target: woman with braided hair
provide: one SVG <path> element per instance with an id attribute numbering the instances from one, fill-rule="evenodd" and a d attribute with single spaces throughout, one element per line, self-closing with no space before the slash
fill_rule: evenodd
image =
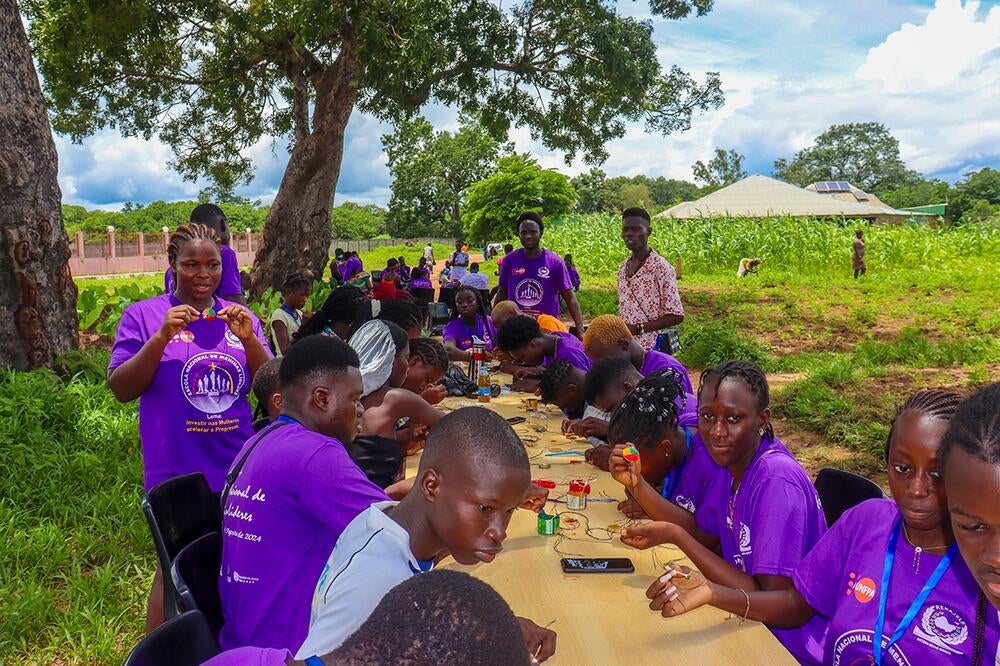
<path id="1" fill-rule="evenodd" d="M 775 591 L 748 591 L 747 595 L 706 580 L 695 572 L 689 580 L 668 572 L 669 582 L 649 588 L 653 605 L 669 616 L 709 603 L 765 622 L 774 627 L 795 628 L 820 620 L 826 624 L 825 638 L 819 642 L 816 657 L 824 663 L 922 664 L 939 663 L 983 663 L 983 644 L 993 646 L 986 663 L 993 663 L 1000 628 L 995 612 L 985 616 L 976 578 L 958 555 L 957 534 L 949 517 L 950 498 L 939 471 L 947 456 L 947 434 L 958 418 L 963 396 L 950 391 L 932 389 L 915 392 L 898 410 L 891 426 L 886 449 L 889 486 L 893 499 L 870 499 L 845 512 L 793 571 L 793 586 Z M 963 480 L 974 487 L 974 477 Z"/>
<path id="2" fill-rule="evenodd" d="M 175 280 L 174 292 L 134 303 L 124 310 L 117 330 L 109 364 L 108 386 L 121 403 L 139 399 L 139 432 L 143 458 L 145 491 L 174 476 L 201 471 L 215 493 L 223 488 L 227 470 L 246 440 L 254 434 L 248 396 L 254 372 L 270 358 L 262 327 L 256 317 L 241 305 L 229 303 L 215 295 L 223 269 L 218 238 L 213 230 L 203 225 L 182 225 L 169 238 L 168 257 Z M 161 573 L 158 569 L 149 611 L 149 628 L 162 622 L 162 608 L 155 595 L 162 592 Z"/>
<path id="3" fill-rule="evenodd" d="M 236 253 L 230 246 L 231 237 L 225 213 L 216 204 L 206 203 L 195 206 L 190 217 L 190 225 L 203 225 L 213 230 L 218 238 L 221 261 L 221 274 L 215 295 L 228 302 L 246 305 L 243 295 L 243 286 Z M 168 267 L 164 275 L 164 294 L 174 293 L 176 285 L 175 273 L 172 267 Z"/>
<path id="4" fill-rule="evenodd" d="M 444 328 L 442 336 L 450 361 L 465 362 L 470 359 L 470 350 L 473 346 L 482 345 L 490 352 L 494 351 L 496 344 L 496 333 L 492 319 L 487 313 L 485 304 L 478 289 L 466 284 L 455 289 L 453 318 Z"/>
<path id="5" fill-rule="evenodd" d="M 827 529 L 816 488 L 803 468 L 774 434 L 770 423 L 769 391 L 765 374 L 756 364 L 746 361 L 727 361 L 703 372 L 698 395 L 699 434 L 714 462 L 725 469 L 700 504 L 694 517 L 699 530 L 719 538 L 721 556 L 701 543 L 695 536 L 676 523 L 660 521 L 629 526 L 623 531 L 622 542 L 641 549 L 672 542 L 688 556 L 706 579 L 741 596 L 758 590 L 785 590 L 792 587 L 792 573 Z M 817 637 L 822 635 L 822 621 L 815 620 L 792 633 L 775 630 L 776 635 L 795 658 L 810 664 L 818 660 Z M 662 596 L 655 581 L 649 592 L 655 597 Z"/>
<path id="6" fill-rule="evenodd" d="M 624 486 L 632 501 L 625 500 L 619 508 L 630 513 L 635 502 L 647 517 L 676 524 L 692 534 L 701 543 L 711 548 L 718 544 L 718 537 L 697 528 L 695 513 L 702 508 L 714 486 L 723 475 L 724 470 L 712 460 L 696 427 L 680 425 L 679 418 L 681 409 L 678 404 L 686 400 L 679 375 L 668 371 L 641 380 L 636 387 L 624 397 L 612 414 L 607 433 L 608 444 L 613 447 L 609 463 L 611 476 Z M 640 457 L 634 461 L 626 459 L 626 446 L 635 446 Z"/>

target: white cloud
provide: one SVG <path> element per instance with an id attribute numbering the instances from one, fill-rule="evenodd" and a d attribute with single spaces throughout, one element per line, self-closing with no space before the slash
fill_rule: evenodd
<path id="1" fill-rule="evenodd" d="M 630 126 L 625 136 L 608 144 L 610 157 L 602 167 L 609 175 L 647 174 L 690 179 L 692 162 L 709 158 L 715 147 L 733 148 L 746 155 L 747 170 L 768 173 L 776 157 L 790 157 L 832 124 L 873 120 L 885 123 L 901 143 L 901 151 L 909 166 L 929 175 L 953 179 L 967 169 L 1000 164 L 1000 6 L 969 0 L 815 0 L 805 3 L 790 0 L 719 0 L 708 16 L 672 22 L 652 18 L 659 59 L 664 65 L 678 64 L 696 77 L 707 71 L 720 71 L 726 95 L 725 107 L 694 119 L 691 130 L 666 137 L 646 134 L 641 124 Z M 105 206 L 128 200 L 192 198 L 204 184 L 186 182 L 168 168 L 170 149 L 155 141 L 121 137 L 111 131 L 98 134 L 78 146 L 58 137 L 61 181 L 66 201 Z M 387 202 L 390 183 L 380 139 L 390 127 L 357 111 L 349 122 L 336 201 Z M 267 202 L 274 197 L 287 161 L 286 142 L 266 137 L 246 151 L 255 163 L 255 182 L 238 190 L 241 195 Z M 515 128 L 510 135 L 519 150 L 536 153 L 541 163 L 574 176 L 590 167 L 578 161 L 567 168 L 561 155 L 533 142 L 527 129 Z M 432 104 L 424 111 L 439 129 L 456 129 L 456 111 Z M 623 4 L 640 12 L 645 2 Z"/>
<path id="2" fill-rule="evenodd" d="M 907 23 L 887 38 L 883 43 L 869 51 L 866 61 L 857 70 L 857 77 L 872 82 L 878 89 L 891 94 L 951 92 L 957 86 L 966 89 L 996 80 L 997 61 L 1000 56 L 1000 6 L 991 7 L 984 20 L 977 19 L 981 2 L 970 0 L 963 5 L 962 0 L 938 0 L 922 25 Z"/>

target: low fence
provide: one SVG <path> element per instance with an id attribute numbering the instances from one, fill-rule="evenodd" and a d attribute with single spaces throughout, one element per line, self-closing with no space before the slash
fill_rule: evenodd
<path id="1" fill-rule="evenodd" d="M 77 277 L 129 273 L 143 273 L 164 271 L 168 265 L 167 254 L 170 232 L 146 234 L 141 232 L 119 234 L 113 230 L 102 234 L 86 234 L 78 231 L 70 245 L 71 256 L 69 261 L 71 273 Z M 240 265 L 252 264 L 255 249 L 262 235 L 248 232 L 231 234 L 230 247 L 235 251 Z"/>
<path id="2" fill-rule="evenodd" d="M 71 255 L 69 263 L 72 275 L 79 277 L 131 273 L 159 272 L 165 270 L 168 264 L 167 253 L 170 231 L 158 233 L 121 233 L 110 231 L 103 233 L 91 233 L 77 232 L 70 244 Z M 330 246 L 331 256 L 336 248 L 360 252 L 365 252 L 382 247 L 400 245 L 421 248 L 428 243 L 454 245 L 454 238 L 392 239 L 333 240 Z M 261 241 L 262 233 L 240 232 L 231 234 L 230 246 L 236 253 L 239 265 L 244 266 L 252 264 L 256 249 Z"/>
<path id="3" fill-rule="evenodd" d="M 365 252 L 382 247 L 401 245 L 422 248 L 429 242 L 433 244 L 441 244 L 453 246 L 455 242 L 455 238 L 424 238 L 408 239 L 391 238 L 387 239 L 372 239 L 350 240 L 343 239 L 331 241 L 330 253 L 332 256 L 337 248 L 347 251 Z"/>

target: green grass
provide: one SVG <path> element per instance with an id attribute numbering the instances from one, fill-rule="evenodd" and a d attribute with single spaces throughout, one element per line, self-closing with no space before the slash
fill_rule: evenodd
<path id="1" fill-rule="evenodd" d="M 1000 378 L 1000 309 L 995 307 L 1000 281 L 994 258 L 1000 255 L 1000 233 L 992 226 L 942 230 L 902 227 L 868 228 L 869 274 L 858 282 L 851 278 L 848 248 L 852 226 L 789 220 L 758 222 L 735 220 L 656 224 L 655 244 L 667 258 L 683 257 L 683 276 L 679 284 L 688 316 L 680 328 L 683 361 L 697 370 L 729 357 L 753 358 L 770 373 L 796 373 L 774 388 L 772 404 L 779 436 L 804 434 L 859 472 L 876 473 L 883 467 L 882 450 L 894 407 L 916 388 L 934 385 L 967 389 Z M 0 663 L 119 664 L 144 630 L 145 602 L 154 564 L 153 550 L 139 506 L 141 475 L 135 404 L 119 405 L 104 386 L 107 351 L 93 349 L 66 357 L 55 372 L 0 373 L 0 551 Z M 625 254 L 614 217 L 577 217 L 547 225 L 545 244 L 561 254 L 573 252 L 585 284 L 577 296 L 587 317 L 617 311 L 616 269 Z M 112 333 L 122 307 L 161 288 L 162 274 L 81 280 L 81 318 L 100 307 L 94 325 L 97 332 Z M 367 268 L 380 268 L 388 257 L 404 256 L 415 266 L 423 248 L 396 246 L 361 254 Z M 734 276 L 739 257 L 764 256 L 760 274 L 743 279 Z M 274 294 L 252 306 L 262 316 L 278 305 Z M 317 286 L 311 307 L 318 307 L 327 291 Z M 481 268 L 495 285 L 495 261 Z M 440 263 L 452 248 L 436 245 L 435 253 Z"/>

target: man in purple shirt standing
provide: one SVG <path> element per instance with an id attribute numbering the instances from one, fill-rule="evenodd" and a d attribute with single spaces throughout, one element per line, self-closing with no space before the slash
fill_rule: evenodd
<path id="1" fill-rule="evenodd" d="M 297 342 L 283 358 L 279 373 L 283 405 L 278 419 L 247 442 L 231 467 L 223 493 L 222 562 L 219 589 L 225 623 L 218 640 L 223 650 L 246 645 L 297 650 L 307 634 L 313 592 L 330 552 L 347 524 L 374 502 L 387 501 L 386 493 L 370 482 L 349 456 L 344 445 L 355 437 L 363 409 L 360 404 L 362 381 L 357 354 L 340 339 L 316 335 Z"/>
<path id="2" fill-rule="evenodd" d="M 571 334 L 556 332 L 543 332 L 533 317 L 522 315 L 511 318 L 504 322 L 497 334 L 497 341 L 501 350 L 507 353 L 519 364 L 526 367 L 515 372 L 515 378 L 528 378 L 540 376 L 546 367 L 557 360 L 564 360 L 585 372 L 590 370 L 592 363 L 579 340 Z"/>
<path id="3" fill-rule="evenodd" d="M 560 313 L 559 298 L 563 299 L 575 324 L 578 338 L 584 331 L 582 311 L 574 293 L 567 268 L 562 258 L 550 251 L 539 246 L 544 230 L 542 219 L 536 212 L 525 212 L 518 219 L 516 228 L 523 248 L 506 254 L 500 268 L 499 280 L 495 303 L 506 300 L 513 300 L 523 312 L 533 315 L 547 314 L 558 318 Z"/>

